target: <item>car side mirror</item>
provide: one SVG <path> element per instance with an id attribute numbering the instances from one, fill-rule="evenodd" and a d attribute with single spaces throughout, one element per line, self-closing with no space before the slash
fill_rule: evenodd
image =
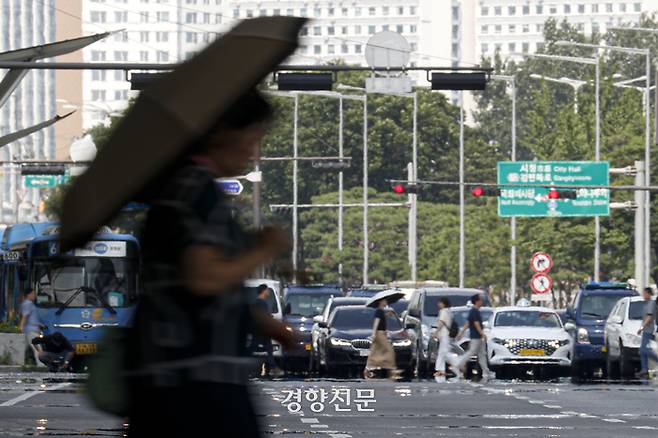
<path id="1" fill-rule="evenodd" d="M 321 328 L 327 328 L 327 323 L 324 321 L 317 321 L 318 326 Z"/>
<path id="2" fill-rule="evenodd" d="M 565 330 L 571 332 L 576 330 L 576 326 L 575 324 L 571 322 L 567 322 L 564 326 Z"/>
<path id="3" fill-rule="evenodd" d="M 318 324 L 324 321 L 322 315 L 317 315 L 313 317 L 313 322 Z"/>
<path id="4" fill-rule="evenodd" d="M 488 320 L 482 323 L 482 327 L 485 329 L 489 329 L 490 328 L 490 324 Z"/>
<path id="5" fill-rule="evenodd" d="M 618 316 L 619 315 L 615 315 L 610 317 L 610 322 L 615 324 L 619 324 L 623 323 L 623 321 L 622 317 Z"/>

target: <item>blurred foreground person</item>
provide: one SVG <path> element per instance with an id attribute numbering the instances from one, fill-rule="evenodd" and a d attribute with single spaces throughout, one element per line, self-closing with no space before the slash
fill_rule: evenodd
<path id="1" fill-rule="evenodd" d="M 261 435 L 247 387 L 248 375 L 254 363 L 248 354 L 247 333 L 276 338 L 285 348 L 295 342 L 295 336 L 281 323 L 271 318 L 268 312 L 251 305 L 252 298 L 242 287 L 243 281 L 261 265 L 269 262 L 289 249 L 289 239 L 280 228 L 271 227 L 255 234 L 247 234 L 233 216 L 227 198 L 215 183 L 216 178 L 242 175 L 258 152 L 260 143 L 267 130 L 272 111 L 266 100 L 257 91 L 249 91 L 229 108 L 206 137 L 190 147 L 171 172 L 147 191 L 151 206 L 142 238 L 145 292 L 136 316 L 134 328 L 135 342 L 129 355 L 133 362 L 131 388 L 133 394 L 129 433 L 131 437 L 256 437 Z"/>
<path id="2" fill-rule="evenodd" d="M 39 361 L 45 365 L 51 372 L 64 371 L 68 371 L 72 360 L 75 354 L 74 349 L 69 340 L 60 332 L 56 332 L 51 335 L 41 335 L 32 339 L 31 343 L 36 350 Z"/>

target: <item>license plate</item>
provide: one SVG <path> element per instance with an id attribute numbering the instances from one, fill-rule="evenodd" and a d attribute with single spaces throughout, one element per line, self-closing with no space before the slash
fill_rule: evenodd
<path id="1" fill-rule="evenodd" d="M 75 353 L 78 355 L 86 355 L 95 354 L 97 351 L 97 344 L 93 343 L 82 343 L 80 344 L 75 344 Z"/>
<path id="2" fill-rule="evenodd" d="M 312 349 L 312 345 L 310 343 L 306 343 L 304 347 L 306 351 L 311 351 Z"/>
<path id="3" fill-rule="evenodd" d="M 519 355 L 524 356 L 541 356 L 545 355 L 545 350 L 543 349 L 522 349 L 519 351 Z"/>
<path id="4" fill-rule="evenodd" d="M 607 352 L 607 348 L 605 345 L 601 347 L 601 351 L 604 353 Z"/>
<path id="5" fill-rule="evenodd" d="M 367 357 L 369 354 L 369 350 L 360 350 L 359 352 L 359 356 L 363 357 Z"/>

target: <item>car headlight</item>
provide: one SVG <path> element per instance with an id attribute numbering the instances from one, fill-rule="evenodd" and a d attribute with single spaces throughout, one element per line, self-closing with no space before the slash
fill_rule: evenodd
<path id="1" fill-rule="evenodd" d="M 563 340 L 553 340 L 548 342 L 548 345 L 555 349 L 556 349 L 568 344 L 569 342 L 568 338 Z"/>
<path id="2" fill-rule="evenodd" d="M 397 340 L 392 343 L 394 347 L 407 347 L 411 346 L 411 340 L 407 339 L 402 339 L 404 340 Z"/>
<path id="3" fill-rule="evenodd" d="M 503 345 L 507 342 L 505 340 L 498 338 L 493 338 L 492 341 L 497 344 Z"/>
<path id="4" fill-rule="evenodd" d="M 304 326 L 299 326 L 298 329 L 299 332 L 302 332 L 307 331 L 306 327 Z"/>
<path id="5" fill-rule="evenodd" d="M 332 346 L 351 346 L 351 342 L 347 340 L 336 338 L 330 338 L 330 342 Z"/>
<path id="6" fill-rule="evenodd" d="M 639 344 L 641 341 L 641 337 L 637 335 L 634 333 L 625 333 L 624 336 L 624 341 L 626 345 L 630 345 Z"/>
<path id="7" fill-rule="evenodd" d="M 430 335 L 430 329 L 427 325 L 423 324 L 421 324 L 421 333 L 422 337 L 426 344 L 428 342 Z"/>
<path id="8" fill-rule="evenodd" d="M 589 344 L 589 338 L 588 333 L 586 329 L 581 327 L 577 331 L 577 342 L 583 344 Z"/>

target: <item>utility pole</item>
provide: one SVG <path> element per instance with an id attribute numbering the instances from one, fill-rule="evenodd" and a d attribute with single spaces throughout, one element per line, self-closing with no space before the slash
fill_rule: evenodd
<path id="1" fill-rule="evenodd" d="M 647 285 L 646 277 L 645 248 L 645 241 L 649 236 L 645 236 L 645 197 L 650 194 L 642 190 L 635 190 L 634 195 L 634 200 L 637 207 L 635 211 L 634 253 L 636 286 L 638 291 L 643 290 Z M 635 185 L 640 186 L 644 185 L 646 180 L 645 175 L 646 168 L 644 161 L 635 161 L 635 167 L 636 171 L 635 178 Z"/>

